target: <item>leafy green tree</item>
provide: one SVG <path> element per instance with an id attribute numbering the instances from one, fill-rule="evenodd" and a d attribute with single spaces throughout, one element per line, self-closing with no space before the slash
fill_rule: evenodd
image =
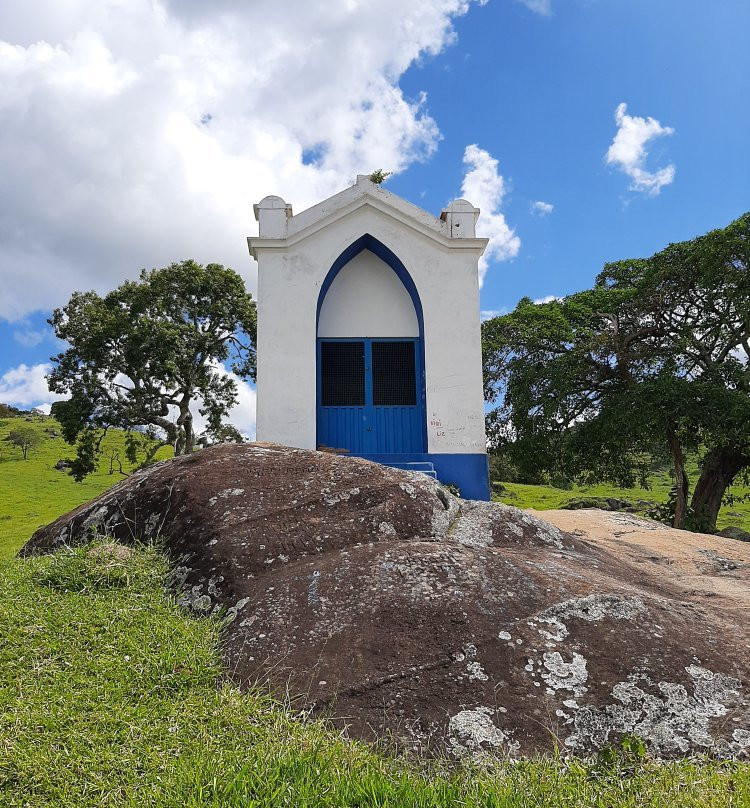
<path id="1" fill-rule="evenodd" d="M 245 442 L 245 438 L 239 430 L 232 424 L 221 424 L 218 428 L 214 429 L 210 427 L 205 431 L 198 441 L 201 445 L 206 446 L 219 443 L 241 443 Z"/>
<path id="2" fill-rule="evenodd" d="M 190 259 L 161 269 L 143 270 L 138 281 L 128 281 L 104 297 L 93 292 L 75 293 L 66 306 L 55 310 L 50 321 L 58 338 L 67 341 L 71 347 L 53 358 L 54 366 L 48 378 L 51 391 L 71 396 L 53 405 L 52 414 L 60 421 L 65 439 L 77 445 L 77 456 L 71 471 L 78 480 L 95 469 L 102 438 L 110 426 L 128 430 L 126 453 L 131 463 L 142 449 L 149 463 L 161 446 L 171 445 L 176 455 L 193 452 L 196 440 L 191 405 L 197 403 L 210 432 L 222 431 L 227 414 L 238 398 L 235 380 L 220 371 L 219 364 L 229 360 L 237 376 L 255 378 L 256 307 L 239 274 L 218 264 L 201 265 Z"/>
<path id="3" fill-rule="evenodd" d="M 593 288 L 540 306 L 525 298 L 512 313 L 483 324 L 483 341 L 486 397 L 501 404 L 488 415 L 489 432 L 497 445 L 512 452 L 517 464 L 553 472 L 568 472 L 584 480 L 605 479 L 626 487 L 646 480 L 654 453 L 670 457 L 676 478 L 674 525 L 713 529 L 726 488 L 750 467 L 750 214 L 745 214 L 727 227 L 686 242 L 671 245 L 649 259 L 621 261 L 606 265 Z M 699 479 L 688 504 L 690 483 L 684 463 L 687 453 L 705 451 Z"/>
<path id="4" fill-rule="evenodd" d="M 36 430 L 31 427 L 20 427 L 10 431 L 6 439 L 10 444 L 21 450 L 22 454 L 23 460 L 27 460 L 28 452 L 38 446 L 43 441 L 40 435 Z"/>

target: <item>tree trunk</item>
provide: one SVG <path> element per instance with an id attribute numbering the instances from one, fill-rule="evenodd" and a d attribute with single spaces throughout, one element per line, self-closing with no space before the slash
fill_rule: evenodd
<path id="1" fill-rule="evenodd" d="M 750 465 L 750 455 L 730 447 L 720 447 L 711 450 L 707 455 L 702 466 L 700 477 L 694 491 L 691 506 L 696 517 L 701 522 L 704 529 L 715 529 L 717 518 L 725 492 L 739 472 L 744 468 Z"/>
<path id="2" fill-rule="evenodd" d="M 194 447 L 193 418 L 189 408 L 190 400 L 186 392 L 183 396 L 180 402 L 180 413 L 176 421 L 179 435 L 175 448 L 175 455 L 186 454 L 192 454 Z"/>
<path id="3" fill-rule="evenodd" d="M 675 512 L 673 522 L 673 527 L 678 528 L 682 528 L 687 510 L 687 501 L 689 486 L 689 481 L 685 469 L 685 464 L 684 455 L 675 431 L 670 429 L 667 436 L 670 452 L 672 456 L 675 478 L 676 493 Z"/>
<path id="4" fill-rule="evenodd" d="M 194 440 L 193 421 L 192 414 L 188 411 L 183 426 L 184 427 L 185 441 L 184 454 L 191 454 L 194 449 Z"/>

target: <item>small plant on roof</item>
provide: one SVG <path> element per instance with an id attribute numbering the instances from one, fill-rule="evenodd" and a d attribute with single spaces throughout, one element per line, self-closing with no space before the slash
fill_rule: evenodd
<path id="1" fill-rule="evenodd" d="M 374 171 L 369 175 L 369 180 L 375 184 L 382 184 L 387 177 L 391 176 L 393 172 L 384 171 L 383 169 L 378 169 Z"/>

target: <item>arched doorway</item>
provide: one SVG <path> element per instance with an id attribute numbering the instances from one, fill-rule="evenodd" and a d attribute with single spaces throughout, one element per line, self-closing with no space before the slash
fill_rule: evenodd
<path id="1" fill-rule="evenodd" d="M 426 427 L 424 393 L 424 341 L 421 303 L 414 283 L 400 260 L 379 241 L 367 234 L 349 247 L 333 264 L 321 288 L 317 311 L 317 446 L 343 450 L 360 455 L 401 455 L 420 454 L 426 452 Z"/>

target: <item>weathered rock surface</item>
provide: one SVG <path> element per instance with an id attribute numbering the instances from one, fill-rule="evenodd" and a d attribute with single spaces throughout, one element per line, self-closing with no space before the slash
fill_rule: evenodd
<path id="1" fill-rule="evenodd" d="M 720 531 L 718 535 L 740 541 L 750 542 L 750 532 L 749 532 L 737 527 L 731 526 Z"/>
<path id="2" fill-rule="evenodd" d="M 655 507 L 657 503 L 652 501 L 640 500 L 633 502 L 623 499 L 612 497 L 591 497 L 586 496 L 572 498 L 559 507 L 563 510 L 597 509 L 607 511 L 622 511 L 632 513 L 644 513 Z"/>
<path id="3" fill-rule="evenodd" d="M 174 581 L 184 603 L 202 615 L 224 609 L 228 614 L 224 651 L 228 674 L 241 683 L 266 679 L 279 693 L 293 692 L 364 739 L 391 733 L 407 746 L 455 754 L 522 754 L 551 749 L 557 741 L 565 751 L 587 752 L 632 732 L 644 738 L 657 755 L 703 752 L 739 756 L 750 754 L 750 546 L 729 539 L 680 532 L 627 514 L 583 510 L 544 512 L 544 519 L 498 504 L 458 501 L 426 476 L 396 471 L 353 458 L 266 445 L 221 445 L 152 467 L 35 533 L 21 554 L 44 552 L 103 533 L 125 544 L 160 536 L 175 563 Z"/>

